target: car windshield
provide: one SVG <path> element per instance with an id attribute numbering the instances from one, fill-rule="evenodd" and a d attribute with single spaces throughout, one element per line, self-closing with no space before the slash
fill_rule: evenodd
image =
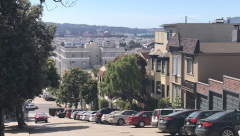
<path id="1" fill-rule="evenodd" d="M 208 117 L 207 119 L 213 120 L 214 119 L 220 118 L 221 116 L 225 114 L 225 112 L 218 112 L 220 113 L 213 114 L 213 115 Z"/>
<path id="2" fill-rule="evenodd" d="M 192 118 L 193 118 L 198 116 L 200 112 L 194 112 L 192 113 L 187 117 Z"/>
<path id="3" fill-rule="evenodd" d="M 37 113 L 37 115 L 47 115 L 44 113 Z"/>

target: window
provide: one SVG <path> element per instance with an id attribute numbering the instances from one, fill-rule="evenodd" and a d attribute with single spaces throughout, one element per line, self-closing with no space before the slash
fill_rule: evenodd
<path id="1" fill-rule="evenodd" d="M 157 60 L 157 72 L 160 72 L 161 70 L 161 60 Z"/>
<path id="2" fill-rule="evenodd" d="M 110 57 L 110 53 L 105 53 L 105 57 Z"/>
<path id="3" fill-rule="evenodd" d="M 76 54 L 73 54 L 70 56 L 75 57 L 76 57 Z"/>
<path id="4" fill-rule="evenodd" d="M 107 61 L 105 61 L 105 64 L 107 64 Z"/>
<path id="5" fill-rule="evenodd" d="M 142 114 L 142 117 L 151 117 L 152 115 L 152 113 L 150 112 L 146 112 Z"/>
<path id="6" fill-rule="evenodd" d="M 116 57 L 119 56 L 121 56 L 121 53 L 116 53 Z"/>
<path id="7" fill-rule="evenodd" d="M 76 63 L 76 61 L 70 61 L 70 65 L 75 65 Z"/>
<path id="8" fill-rule="evenodd" d="M 159 81 L 157 81 L 156 93 L 159 94 L 161 94 L 162 93 L 161 82 Z"/>
<path id="9" fill-rule="evenodd" d="M 165 61 L 162 61 L 162 73 L 165 73 Z"/>
<path id="10" fill-rule="evenodd" d="M 167 75 L 169 75 L 169 62 L 167 62 Z"/>
<path id="11" fill-rule="evenodd" d="M 180 87 L 176 85 L 173 85 L 172 91 L 173 97 L 173 101 L 175 101 L 176 96 L 179 95 L 180 95 Z"/>
<path id="12" fill-rule="evenodd" d="M 154 70 L 155 63 L 155 59 L 153 57 L 152 59 L 152 70 Z"/>
<path id="13" fill-rule="evenodd" d="M 85 65 L 86 63 L 86 61 L 83 61 L 82 64 Z"/>
<path id="14" fill-rule="evenodd" d="M 162 97 L 165 97 L 165 85 L 162 84 Z"/>
<path id="15" fill-rule="evenodd" d="M 177 68 L 176 64 L 177 60 L 176 59 L 178 58 L 174 57 L 173 58 L 173 65 L 172 63 L 173 69 L 172 67 L 173 72 L 172 70 L 173 75 L 176 75 L 176 68 L 177 70 L 176 66 Z"/>
<path id="16" fill-rule="evenodd" d="M 167 30 L 167 39 L 168 41 L 171 37 L 172 39 L 172 30 Z"/>
<path id="17" fill-rule="evenodd" d="M 154 80 L 152 80 L 152 93 L 154 93 L 155 85 L 154 84 Z"/>
<path id="18" fill-rule="evenodd" d="M 167 97 L 169 97 L 169 85 L 167 85 Z"/>
<path id="19" fill-rule="evenodd" d="M 181 57 L 173 57 L 173 70 L 172 68 L 173 75 L 176 75 L 180 77 L 181 75 Z"/>
<path id="20" fill-rule="evenodd" d="M 187 73 L 189 74 L 193 74 L 193 61 L 191 60 L 187 60 Z"/>

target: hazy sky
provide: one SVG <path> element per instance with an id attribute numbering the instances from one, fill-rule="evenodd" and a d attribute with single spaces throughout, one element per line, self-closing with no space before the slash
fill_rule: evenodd
<path id="1" fill-rule="evenodd" d="M 240 16 L 239 7 L 240 1 L 236 0 L 78 0 L 74 6 L 69 8 L 64 8 L 61 4 L 52 2 L 54 0 L 47 0 L 46 4 L 49 11 L 45 8 L 43 19 L 43 21 L 49 22 L 64 23 L 84 24 L 95 25 L 99 25 L 120 26 L 138 28 L 158 28 L 160 25 L 168 23 L 184 23 L 184 17 L 188 15 L 188 22 L 195 23 L 207 23 L 216 19 L 224 17 L 225 20 L 228 17 L 233 17 Z M 40 0 L 29 0 L 33 3 L 38 3 Z M 71 2 L 76 0 L 67 0 Z"/>

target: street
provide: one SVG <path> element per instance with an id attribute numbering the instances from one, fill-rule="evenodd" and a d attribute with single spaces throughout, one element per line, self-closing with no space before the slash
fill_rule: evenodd
<path id="1" fill-rule="evenodd" d="M 97 124 L 94 122 L 88 122 L 76 120 L 71 119 L 67 118 L 49 117 L 48 122 L 48 123 L 41 122 L 35 123 L 34 120 L 34 116 L 37 111 L 42 111 L 48 113 L 48 108 L 53 108 L 57 107 L 55 102 L 50 101 L 45 101 L 44 99 L 40 98 L 34 98 L 36 99 L 32 102 L 38 105 L 39 109 L 33 111 L 29 111 L 28 113 L 29 119 L 28 121 L 29 129 L 30 136 L 71 136 L 77 136 L 81 135 L 94 136 L 103 136 L 107 135 L 122 136 L 144 136 L 148 135 L 153 136 L 171 136 L 167 133 L 163 133 L 156 128 L 150 127 L 152 126 L 147 126 L 144 128 L 136 128 L 133 126 L 129 126 L 127 125 L 123 126 L 107 125 L 101 124 Z"/>

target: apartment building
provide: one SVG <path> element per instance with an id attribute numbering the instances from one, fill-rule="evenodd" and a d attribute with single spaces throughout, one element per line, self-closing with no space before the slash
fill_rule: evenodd
<path id="1" fill-rule="evenodd" d="M 69 47 L 61 46 L 57 46 L 55 51 L 53 52 L 57 55 L 55 57 L 51 57 L 53 58 L 55 62 L 55 66 L 56 66 L 60 75 L 64 75 L 64 71 L 70 70 L 71 68 L 78 67 L 84 70 L 92 69 L 94 68 L 98 69 L 103 65 L 107 64 L 107 62 L 112 61 L 116 56 L 120 56 L 124 54 L 126 52 L 124 48 L 119 48 L 103 47 L 99 47 L 96 42 L 89 42 L 83 46 L 79 45 L 75 46 L 67 46 Z"/>
<path id="2" fill-rule="evenodd" d="M 209 78 L 221 80 L 223 75 L 236 76 L 240 76 L 239 67 L 240 69 L 240 63 L 238 63 L 240 56 L 240 49 L 238 41 L 240 40 L 239 35 L 239 27 L 234 26 L 236 30 L 232 30 L 231 36 L 232 36 L 231 40 L 235 42 L 228 42 L 202 43 L 199 39 L 189 38 L 183 38 L 178 32 L 168 41 L 166 50 L 170 52 L 170 58 L 169 56 L 170 66 L 170 91 L 171 89 L 170 98 L 170 102 L 173 102 L 178 94 L 181 97 L 183 102 L 182 105 L 185 108 L 189 108 L 193 109 L 202 107 L 197 106 L 197 98 L 199 97 L 196 93 L 196 83 L 198 82 L 207 83 Z M 217 93 L 214 97 L 219 97 Z M 215 100 L 218 101 L 218 99 Z"/>

